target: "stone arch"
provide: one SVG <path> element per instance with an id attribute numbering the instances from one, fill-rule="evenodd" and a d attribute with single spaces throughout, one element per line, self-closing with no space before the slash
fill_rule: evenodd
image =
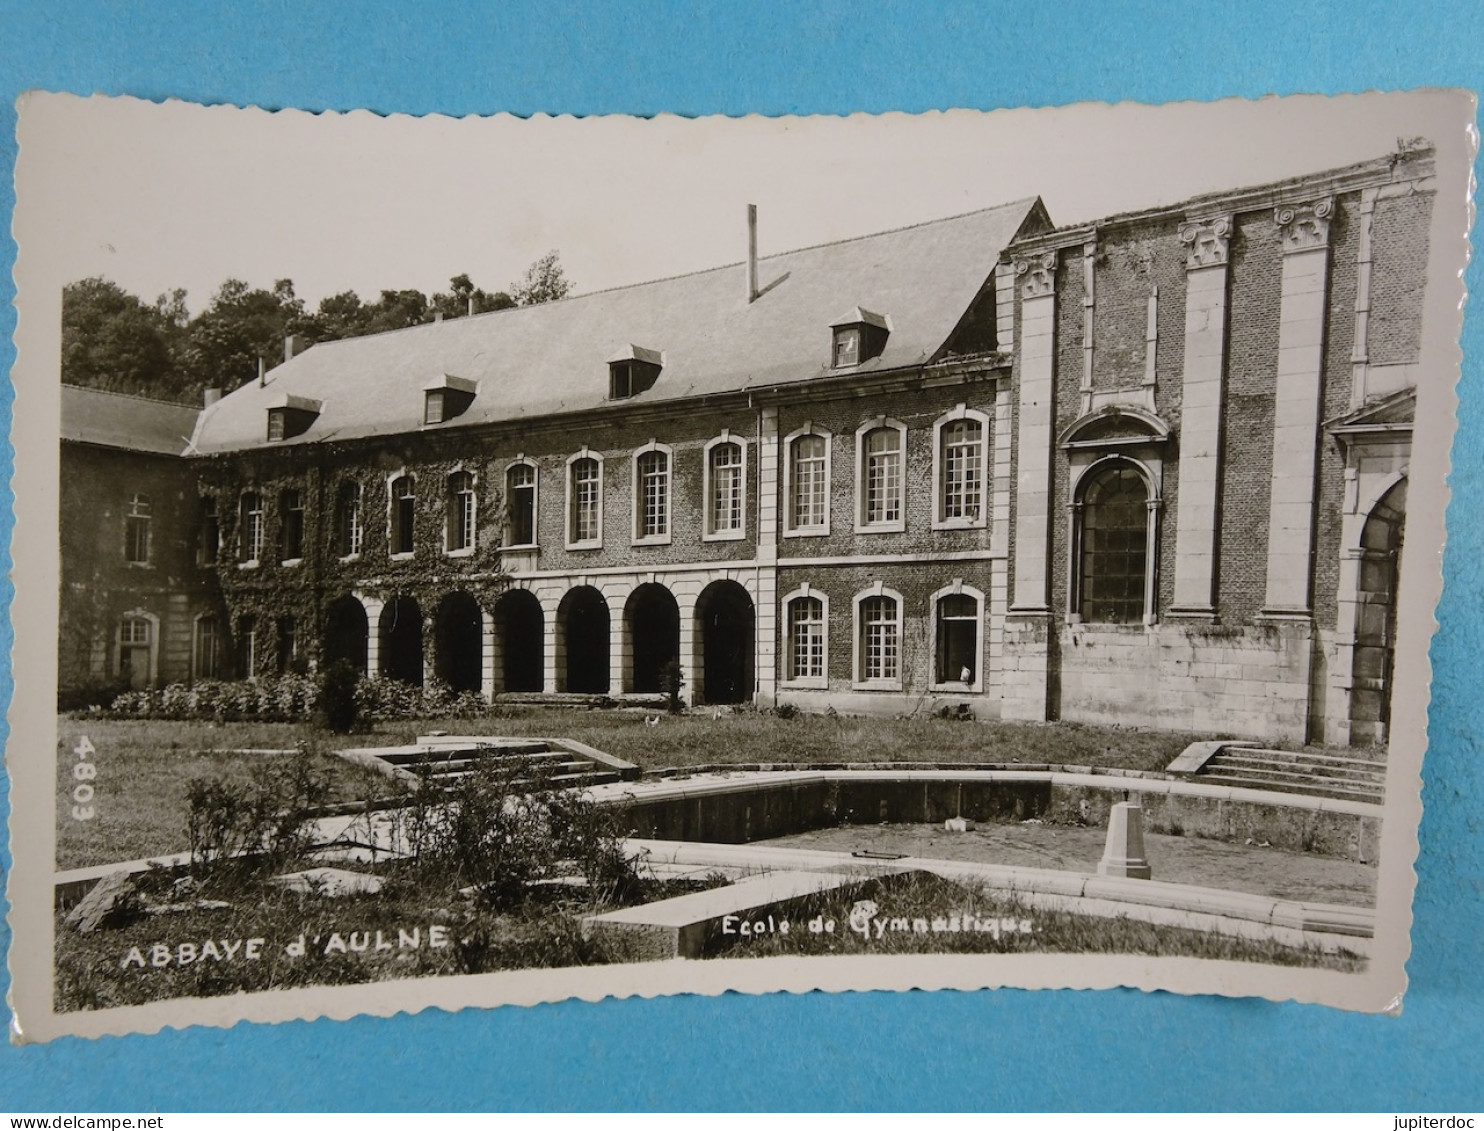
<path id="1" fill-rule="evenodd" d="M 434 671 L 437 678 L 456 692 L 478 692 L 482 690 L 483 659 L 483 612 L 477 600 L 465 591 L 455 590 L 443 595 L 436 609 L 434 620 Z"/>
<path id="2" fill-rule="evenodd" d="M 1401 477 L 1373 504 L 1360 533 L 1359 574 L 1353 657 L 1351 666 L 1350 737 L 1353 744 L 1384 743 L 1388 737 L 1394 672 L 1400 561 L 1405 529 L 1407 478 Z"/>
<path id="3" fill-rule="evenodd" d="M 544 644 L 545 616 L 539 599 L 527 589 L 515 588 L 503 593 L 494 607 L 495 635 L 500 662 L 497 672 L 500 689 L 507 692 L 541 692 L 544 686 Z"/>
<path id="4" fill-rule="evenodd" d="M 359 599 L 348 592 L 330 603 L 326 610 L 323 644 L 323 659 L 326 667 L 344 659 L 361 675 L 368 674 L 369 620 L 365 607 Z"/>
<path id="5" fill-rule="evenodd" d="M 662 691 L 662 674 L 666 666 L 680 655 L 680 621 L 679 608 L 673 593 L 661 583 L 649 582 L 638 586 L 630 595 L 624 607 L 624 630 L 628 646 L 625 651 L 628 658 L 627 689 L 636 693 L 651 694 Z M 686 673 L 685 678 L 694 679 L 694 673 Z"/>
<path id="6" fill-rule="evenodd" d="M 381 612 L 378 624 L 380 673 L 383 677 L 422 687 L 424 679 L 423 615 L 417 601 L 410 596 L 399 595 L 388 601 Z"/>
<path id="7" fill-rule="evenodd" d="M 695 649 L 700 662 L 694 686 L 698 701 L 710 704 L 732 704 L 750 701 L 755 687 L 755 611 L 752 598 L 744 587 L 735 581 L 722 579 L 712 582 L 700 593 L 695 606 Z"/>
<path id="8" fill-rule="evenodd" d="M 557 644 L 559 660 L 557 671 L 557 688 L 558 692 L 606 694 L 609 689 L 610 612 L 607 602 L 600 591 L 590 586 L 576 586 L 564 595 L 557 611 Z"/>

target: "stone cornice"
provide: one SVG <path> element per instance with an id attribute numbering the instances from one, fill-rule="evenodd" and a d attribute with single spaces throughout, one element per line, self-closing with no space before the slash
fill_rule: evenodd
<path id="1" fill-rule="evenodd" d="M 1260 186 L 1211 194 L 1160 207 L 1111 215 L 1095 222 L 1056 229 L 1015 240 L 1001 256 L 1004 261 L 1028 259 L 1042 251 L 1078 246 L 1112 227 L 1157 220 L 1195 221 L 1218 214 L 1237 214 L 1274 209 L 1291 201 L 1350 194 L 1372 187 L 1381 188 L 1383 197 L 1409 192 L 1424 193 L 1435 192 L 1433 151 L 1430 147 L 1338 169 Z"/>

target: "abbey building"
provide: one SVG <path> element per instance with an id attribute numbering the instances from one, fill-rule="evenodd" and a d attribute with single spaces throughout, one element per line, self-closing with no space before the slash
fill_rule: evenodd
<path id="1" fill-rule="evenodd" d="M 1428 378 L 1422 319 L 1432 198 L 1431 150 L 1412 149 L 1366 164 L 1058 229 L 1037 199 L 675 278 L 308 348 L 198 413 L 85 390 L 64 390 L 61 688 L 109 678 L 156 683 L 318 668 L 342 658 L 374 678 L 441 682 L 482 693 L 653 693 L 678 661 L 686 700 L 902 714 L 968 706 L 979 719 L 1102 721 L 1337 745 L 1385 740 L 1415 387 Z"/>

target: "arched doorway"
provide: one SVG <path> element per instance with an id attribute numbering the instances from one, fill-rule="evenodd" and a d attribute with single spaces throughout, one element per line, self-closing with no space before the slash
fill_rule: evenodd
<path id="1" fill-rule="evenodd" d="M 323 660 L 327 667 L 343 660 L 363 676 L 367 671 L 369 627 L 366 610 L 361 601 L 352 595 L 346 593 L 331 603 L 326 612 Z"/>
<path id="2" fill-rule="evenodd" d="M 383 609 L 379 621 L 380 670 L 382 676 L 420 687 L 423 683 L 423 618 L 417 602 L 411 597 L 399 596 L 388 602 Z"/>
<path id="3" fill-rule="evenodd" d="M 635 588 L 625 606 L 625 626 L 631 654 L 630 689 L 636 693 L 656 693 L 662 691 L 662 674 L 666 665 L 679 655 L 679 610 L 673 594 L 662 584 L 648 583 Z"/>
<path id="4" fill-rule="evenodd" d="M 438 604 L 434 624 L 435 646 L 435 671 L 438 679 L 456 692 L 481 692 L 483 671 L 483 615 L 477 600 L 467 592 L 455 591 L 444 596 Z"/>
<path id="5" fill-rule="evenodd" d="M 742 585 L 730 580 L 721 580 L 708 585 L 701 593 L 696 606 L 696 633 L 702 668 L 699 687 L 702 702 L 710 704 L 729 704 L 746 702 L 751 698 L 754 687 L 754 607 L 750 596 Z"/>
<path id="6" fill-rule="evenodd" d="M 609 647 L 610 615 L 606 600 L 596 588 L 586 586 L 572 588 L 564 597 L 558 608 L 558 644 L 565 661 L 558 666 L 558 690 L 573 693 L 606 694 L 609 689 Z"/>
<path id="7" fill-rule="evenodd" d="M 544 635 L 544 617 L 539 600 L 528 589 L 512 589 L 500 597 L 494 608 L 495 626 L 501 661 L 500 670 L 502 690 L 509 692 L 541 692 L 544 685 L 543 639 Z M 603 676 L 606 691 L 606 663 Z"/>
<path id="8" fill-rule="evenodd" d="M 1394 666 L 1399 564 L 1404 534 L 1407 482 L 1403 477 L 1375 504 L 1362 530 L 1360 571 L 1350 710 L 1352 744 L 1384 743 L 1388 738 Z"/>

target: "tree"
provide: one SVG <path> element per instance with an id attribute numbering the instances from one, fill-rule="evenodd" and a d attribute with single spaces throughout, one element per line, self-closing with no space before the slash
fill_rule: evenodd
<path id="1" fill-rule="evenodd" d="M 198 389 L 210 387 L 235 388 L 256 377 L 260 357 L 270 367 L 281 360 L 285 336 L 314 329 L 313 318 L 306 313 L 302 300 L 296 297 L 291 279 L 276 280 L 272 290 L 253 289 L 239 279 L 228 279 L 221 285 L 209 306 L 190 324 L 185 352 L 187 366 Z"/>
<path id="2" fill-rule="evenodd" d="M 172 350 L 172 325 L 158 308 L 151 307 L 106 279 L 92 277 L 64 286 L 62 300 L 62 382 L 69 384 L 176 400 L 181 394 L 176 358 Z"/>
<path id="3" fill-rule="evenodd" d="M 517 305 L 526 306 L 558 300 L 567 296 L 571 289 L 571 283 L 566 278 L 559 261 L 559 252 L 552 250 L 533 263 L 527 270 L 521 281 L 512 285 L 511 296 Z"/>

